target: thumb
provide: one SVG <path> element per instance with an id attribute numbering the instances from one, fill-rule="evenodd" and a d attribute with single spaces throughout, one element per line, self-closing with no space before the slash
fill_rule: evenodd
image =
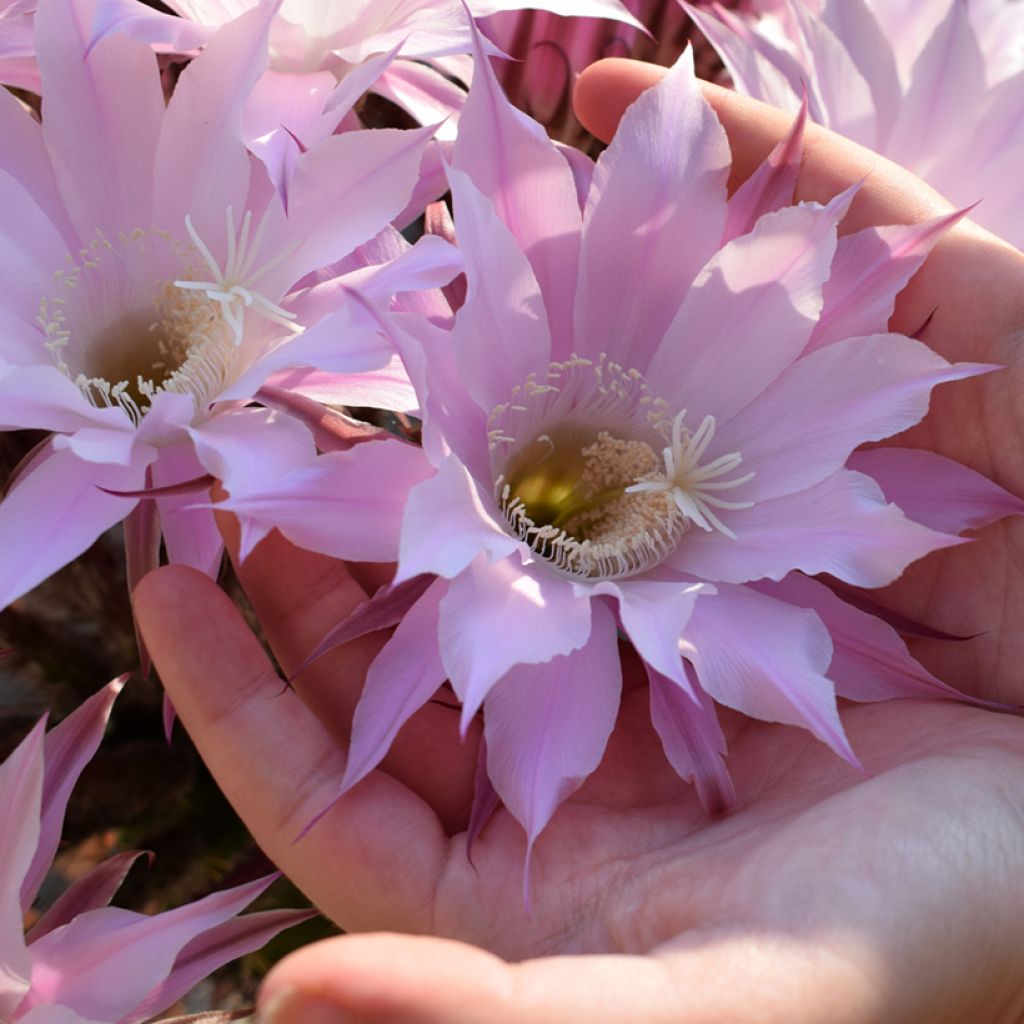
<path id="1" fill-rule="evenodd" d="M 847 983 L 835 986 L 826 1001 L 837 1013 L 817 1016 L 823 1005 L 809 1006 L 805 981 L 818 965 L 807 962 L 816 957 L 803 944 L 767 943 L 725 934 L 653 956 L 607 955 L 549 957 L 510 964 L 492 954 L 454 940 L 380 933 L 330 939 L 301 949 L 278 964 L 266 978 L 259 999 L 259 1024 L 481 1024 L 558 1024 L 585 1021 L 589 1024 L 718 1024 L 725 1020 L 756 1021 L 760 1024 L 798 1024 L 809 1020 L 857 1021 L 877 1018 L 850 1011 Z M 850 982 L 831 971 L 832 981 Z"/>

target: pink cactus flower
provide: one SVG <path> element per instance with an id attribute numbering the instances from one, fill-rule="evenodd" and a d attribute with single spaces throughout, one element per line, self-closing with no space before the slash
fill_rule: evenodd
<path id="1" fill-rule="evenodd" d="M 974 364 L 951 365 L 918 341 L 886 332 L 895 296 L 956 216 L 919 226 L 875 228 L 836 238 L 852 193 L 792 207 L 802 125 L 731 200 L 726 197 L 729 146 L 685 55 L 663 81 L 635 101 L 598 164 L 567 159 L 539 125 L 508 105 L 486 63 L 478 63 L 450 173 L 458 241 L 465 259 L 468 292 L 450 333 L 442 323 L 402 313 L 377 318 L 403 351 L 424 414 L 423 453 L 403 453 L 389 493 L 366 500 L 365 513 L 349 519 L 352 461 L 328 456 L 296 471 L 274 490 L 227 503 L 260 531 L 278 523 L 294 542 L 332 555 L 398 550 L 396 580 L 326 637 L 314 655 L 361 633 L 398 624 L 371 667 L 355 715 L 343 792 L 380 762 L 403 723 L 448 680 L 462 704 L 462 728 L 483 708 L 486 760 L 479 809 L 500 798 L 534 842 L 558 806 L 599 764 L 617 715 L 621 681 L 618 640 L 622 632 L 648 668 L 653 720 L 671 762 L 711 809 L 728 808 L 733 798 L 714 701 L 764 720 L 800 725 L 856 765 L 837 711 L 836 694 L 867 701 L 900 695 L 958 696 L 915 664 L 893 629 L 844 603 L 811 575 L 826 574 L 860 587 L 882 587 L 930 551 L 961 542 L 954 534 L 1024 507 L 981 476 L 928 452 L 856 451 L 922 419 L 933 387 L 994 369 Z M 960 490 L 937 486 L 955 473 Z"/>
<path id="2" fill-rule="evenodd" d="M 16 474 L 0 507 L 0 608 L 27 591 L 131 512 L 129 548 L 144 571 L 159 549 L 161 532 L 169 558 L 214 573 L 222 544 L 211 514 L 173 486 L 212 473 L 230 486 L 314 454 L 311 432 L 293 417 L 244 405 L 271 375 L 292 366 L 316 366 L 342 401 L 348 374 L 389 367 L 395 352 L 374 333 L 352 329 L 342 310 L 344 276 L 318 275 L 383 233 L 410 198 L 430 130 L 348 132 L 298 156 L 287 213 L 241 139 L 242 108 L 265 68 L 272 8 L 254 9 L 222 27 L 182 75 L 166 107 L 151 48 L 118 33 L 87 50 L 93 15 L 91 0 L 43 0 L 35 19 L 39 63 L 47 99 L 41 127 L 9 93 L 0 91 L 0 239 L 7 271 L 0 283 L 0 429 L 44 429 L 53 435 Z M 394 291 L 426 274 L 433 287 L 449 279 L 459 262 L 449 244 L 431 237 L 386 268 L 359 268 L 359 280 L 382 272 Z M 139 493 L 150 486 L 157 496 L 139 506 Z M 387 406 L 394 396 L 383 385 L 378 404 Z"/>
<path id="3" fill-rule="evenodd" d="M 107 906 L 140 853 L 126 852 L 106 860 L 76 882 L 24 933 L 21 922 L 32 904 L 58 846 L 65 810 L 74 782 L 99 745 L 112 705 L 125 679 L 110 683 L 47 734 L 42 720 L 0 767 L 0 921 L 0 1020 L 30 1024 L 136 1024 L 166 1009 L 216 968 L 259 947 L 283 929 L 313 916 L 310 911 L 272 911 L 237 917 L 277 876 L 265 877 L 152 916 Z"/>
<path id="4" fill-rule="evenodd" d="M 795 112 L 806 87 L 810 118 L 906 166 L 962 208 L 981 200 L 971 217 L 1018 247 L 1024 246 L 1024 190 L 1018 171 L 1024 139 L 1018 117 L 1024 101 L 1024 8 L 1008 0 L 913 0 L 791 0 L 766 4 L 767 12 L 759 15 L 732 12 L 717 4 L 683 4 L 721 56 L 738 91 Z"/>

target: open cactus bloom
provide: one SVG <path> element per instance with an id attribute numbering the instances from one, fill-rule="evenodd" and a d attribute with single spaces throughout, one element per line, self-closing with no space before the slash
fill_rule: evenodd
<path id="1" fill-rule="evenodd" d="M 280 931 L 312 916 L 310 911 L 273 910 L 240 917 L 236 916 L 272 883 L 274 875 L 213 894 L 191 904 L 149 916 L 107 905 L 140 853 L 128 852 L 115 855 L 72 884 L 24 933 L 22 923 L 56 854 L 67 802 L 77 778 L 98 747 L 113 704 L 123 684 L 123 678 L 108 684 L 47 734 L 43 719 L 0 767 L 0 873 L 5 881 L 0 897 L 0 1019 L 31 1024 L 136 1024 L 168 1008 L 216 968 L 261 946 Z"/>
<path id="2" fill-rule="evenodd" d="M 990 365 L 950 364 L 919 341 L 886 330 L 895 296 L 957 215 L 917 226 L 872 228 L 841 238 L 836 234 L 855 189 L 828 202 L 791 205 L 803 120 L 748 184 L 728 198 L 729 146 L 685 55 L 666 77 L 633 104 L 595 167 L 572 166 L 536 123 L 507 104 L 484 60 L 478 62 L 449 176 L 469 290 L 451 328 L 400 311 L 377 319 L 404 355 L 423 410 L 423 450 L 390 441 L 318 459 L 293 471 L 273 489 L 234 494 L 228 504 L 257 537 L 276 524 L 295 543 L 342 558 L 398 559 L 396 582 L 378 596 L 382 616 L 359 612 L 368 629 L 399 623 L 371 667 L 355 717 L 343 792 L 379 763 L 402 724 L 447 681 L 462 704 L 463 730 L 482 708 L 489 784 L 534 841 L 560 804 L 598 766 L 618 714 L 621 683 L 618 637 L 626 637 L 649 672 L 653 722 L 679 775 L 693 779 L 708 809 L 723 809 L 733 801 L 714 701 L 763 720 L 802 726 L 855 766 L 835 700 L 960 696 L 915 663 L 893 628 L 844 602 L 813 576 L 823 574 L 859 587 L 883 587 L 931 551 L 961 543 L 960 530 L 1021 511 L 1021 503 L 978 474 L 932 453 L 888 448 L 858 451 L 921 420 L 934 387 L 998 369 Z M 353 480 L 389 480 L 369 504 L 351 497 Z M 359 632 L 343 622 L 317 651 Z"/>

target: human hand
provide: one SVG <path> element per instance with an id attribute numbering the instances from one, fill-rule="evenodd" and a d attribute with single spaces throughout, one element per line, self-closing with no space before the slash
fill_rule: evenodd
<path id="1" fill-rule="evenodd" d="M 269 854 L 331 918 L 350 931 L 388 929 L 459 938 L 523 963 L 510 965 L 462 943 L 385 936 L 339 939 L 299 953 L 271 974 L 263 997 L 283 1021 L 316 1022 L 306 997 L 318 995 L 356 1020 L 485 1021 L 812 1021 L 1015 1020 L 1024 996 L 1015 962 L 1024 932 L 1020 774 L 1024 757 L 1024 727 L 1016 719 L 944 703 L 902 701 L 845 710 L 844 725 L 868 772 L 866 781 L 801 731 L 723 715 L 740 808 L 726 818 L 707 820 L 694 794 L 665 764 L 646 712 L 646 693 L 630 669 L 619 724 L 600 770 L 560 810 L 534 850 L 531 912 L 526 915 L 519 895 L 525 838 L 512 818 L 500 811 L 478 839 L 469 864 L 464 830 L 478 733 L 459 745 L 456 712 L 432 703 L 406 725 L 381 768 L 342 799 L 301 841 L 294 838 L 336 793 L 343 761 L 340 745 L 376 641 L 367 637 L 321 660 L 287 692 L 238 613 L 213 583 L 187 570 L 169 567 L 146 579 L 136 591 L 136 610 L 157 666 L 184 722 L 225 790 Z M 924 337 L 950 358 L 994 359 L 991 333 L 1017 325 L 1021 301 L 1010 287 L 1020 273 L 1019 255 L 967 225 L 950 233 L 900 303 L 900 328 L 913 331 L 940 305 Z M 344 565 L 293 548 L 275 533 L 240 568 L 240 576 L 282 668 L 291 673 L 323 633 L 366 595 Z M 1020 468 L 998 430 L 1013 438 L 1012 407 L 998 404 L 1008 373 L 989 377 L 967 413 L 939 390 L 935 412 L 983 418 L 919 431 L 916 439 L 981 469 Z M 918 219 L 946 210 L 925 186 L 880 161 L 851 213 L 864 224 Z M 864 174 L 865 152 L 824 133 L 811 132 L 801 197 L 826 198 Z M 789 125 L 751 106 L 717 98 L 741 165 L 749 170 Z M 1011 660 L 1006 655 L 991 674 L 964 672 L 976 686 L 1012 687 Z M 991 595 L 981 560 L 968 567 L 983 584 L 965 600 L 974 605 Z M 995 652 L 1015 641 L 1008 630 Z"/>

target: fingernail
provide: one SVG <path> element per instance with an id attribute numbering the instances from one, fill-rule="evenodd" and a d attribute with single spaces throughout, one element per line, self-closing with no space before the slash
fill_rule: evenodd
<path id="1" fill-rule="evenodd" d="M 357 1020 L 347 1010 L 328 1000 L 313 996 L 291 988 L 285 988 L 276 993 L 257 1011 L 257 1024 L 358 1024 Z"/>

